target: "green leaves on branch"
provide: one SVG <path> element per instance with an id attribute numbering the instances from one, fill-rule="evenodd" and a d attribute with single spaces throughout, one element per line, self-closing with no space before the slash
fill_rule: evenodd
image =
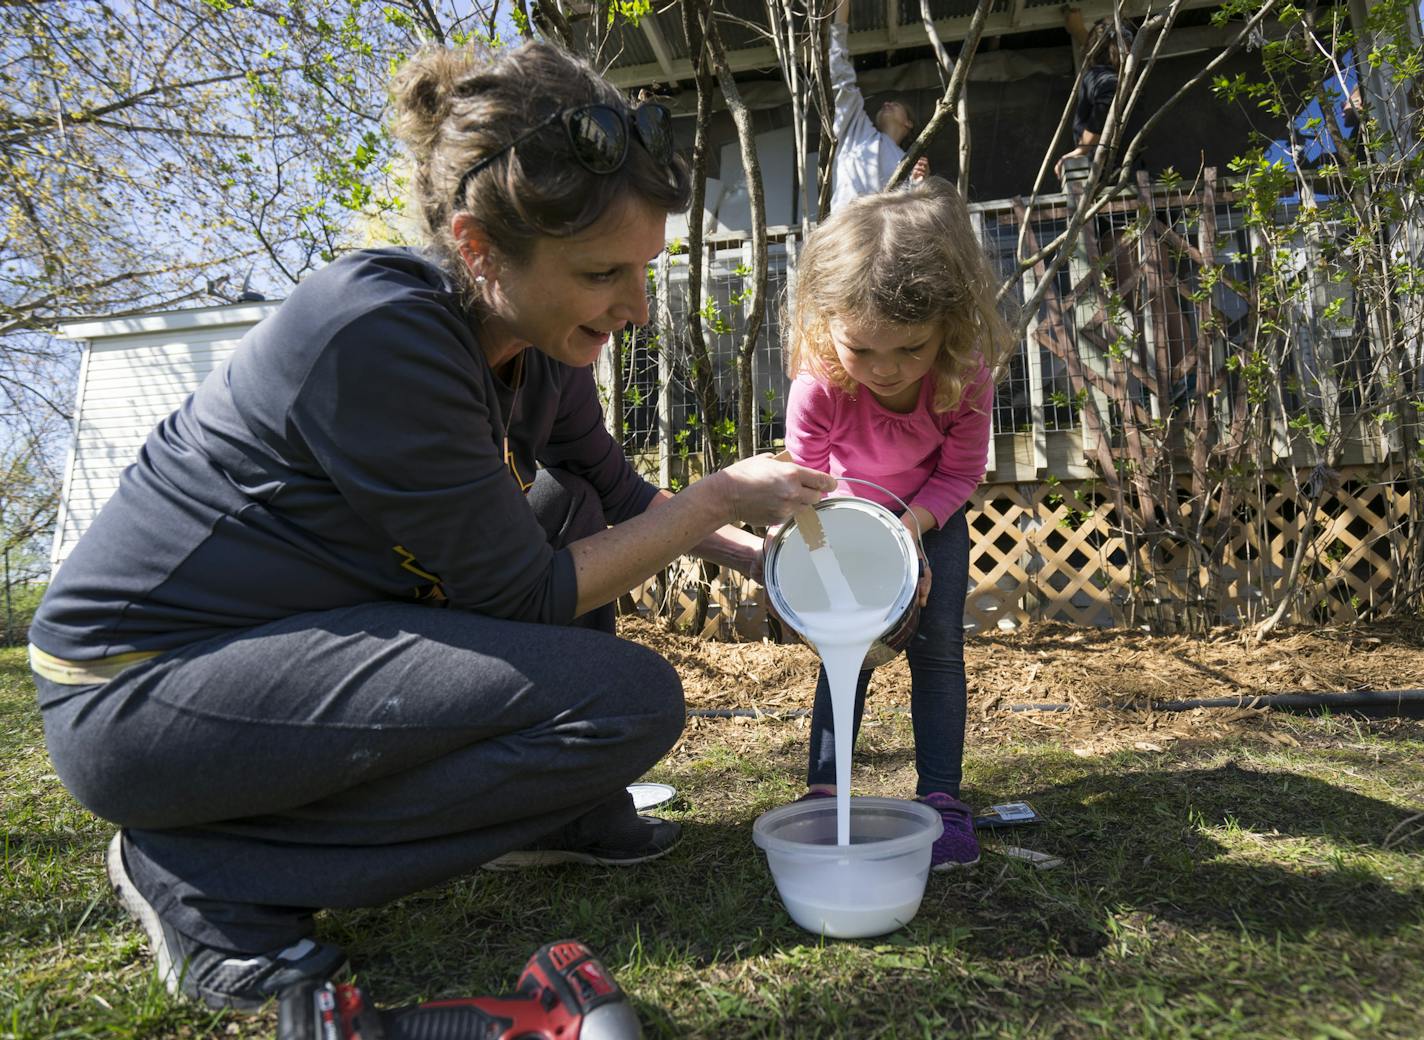
<path id="1" fill-rule="evenodd" d="M 611 28 L 620 17 L 634 26 L 638 26 L 643 18 L 650 14 L 653 9 L 652 0 L 616 0 L 608 5 L 607 18 L 607 25 Z"/>

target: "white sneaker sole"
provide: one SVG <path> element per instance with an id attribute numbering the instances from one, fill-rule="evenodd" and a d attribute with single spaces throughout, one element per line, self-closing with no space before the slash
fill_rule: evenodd
<path id="1" fill-rule="evenodd" d="M 588 853 L 564 850 L 518 850 L 507 853 L 482 865 L 482 869 L 498 872 L 511 871 L 572 863 L 616 867 L 636 865 L 658 859 L 672 851 L 675 845 L 637 858 L 602 858 Z"/>
<path id="2" fill-rule="evenodd" d="M 111 886 L 124 909 L 139 922 L 147 936 L 154 955 L 158 977 L 170 994 L 179 996 L 179 979 L 168 950 L 162 926 L 157 914 L 137 890 L 129 876 L 122 855 L 122 834 L 117 831 L 109 844 L 106 853 L 106 873 Z"/>
<path id="3" fill-rule="evenodd" d="M 184 993 L 180 973 L 187 967 L 174 965 L 159 915 L 136 889 L 123 861 L 121 836 L 117 833 L 109 844 L 106 856 L 106 872 L 111 885 L 124 909 L 140 923 L 148 938 L 154 954 L 156 973 L 169 993 L 178 998 L 195 1000 L 212 1009 L 230 1009 L 247 1012 L 259 1010 L 270 1000 L 272 996 L 251 997 L 200 990 L 193 994 Z M 307 938 L 303 938 L 283 950 L 262 959 L 300 961 L 317 948 L 317 943 Z M 335 978 L 349 973 L 349 964 L 344 958 L 325 977 Z M 232 955 L 222 965 L 229 970 L 242 968 L 246 963 L 240 955 Z"/>

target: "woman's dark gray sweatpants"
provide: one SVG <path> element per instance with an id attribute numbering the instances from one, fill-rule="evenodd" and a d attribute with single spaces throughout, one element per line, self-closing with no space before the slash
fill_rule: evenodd
<path id="1" fill-rule="evenodd" d="M 310 933 L 315 909 L 379 904 L 467 872 L 508 851 L 542 841 L 586 845 L 634 816 L 626 788 L 676 742 L 685 720 L 680 679 L 662 656 L 611 635 L 611 608 L 586 616 L 574 627 L 530 624 L 393 601 L 292 617 L 188 647 L 140 664 L 104 685 L 73 687 L 38 679 L 50 757 L 68 789 L 91 811 L 126 828 L 128 865 L 138 887 L 171 926 L 207 945 L 246 952 L 271 951 Z M 581 480 L 541 476 L 530 497 L 556 546 L 581 537 L 604 524 L 597 498 Z"/>

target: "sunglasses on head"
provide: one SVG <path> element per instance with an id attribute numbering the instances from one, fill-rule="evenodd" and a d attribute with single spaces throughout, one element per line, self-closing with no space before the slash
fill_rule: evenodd
<path id="1" fill-rule="evenodd" d="M 501 148 L 475 163 L 462 176 L 455 194 L 457 200 L 462 198 L 469 181 L 499 158 L 556 121 L 562 122 L 573 157 L 587 170 L 597 175 L 609 174 L 621 168 L 627 157 L 630 126 L 644 148 L 655 160 L 664 165 L 672 163 L 674 148 L 671 111 L 661 104 L 645 103 L 631 110 L 607 104 L 591 104 L 559 109 Z"/>

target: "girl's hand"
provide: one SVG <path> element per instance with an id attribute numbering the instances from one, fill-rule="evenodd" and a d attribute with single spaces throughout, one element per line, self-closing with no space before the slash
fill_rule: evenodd
<path id="1" fill-rule="evenodd" d="M 836 487 L 836 479 L 827 474 L 764 454 L 739 461 L 708 478 L 717 481 L 730 520 L 760 526 L 783 522 L 803 507 L 814 504 Z"/>
<path id="2" fill-rule="evenodd" d="M 917 547 L 922 543 L 923 534 L 938 528 L 938 522 L 932 513 L 923 507 L 914 504 L 908 511 L 900 515 L 899 519 L 915 540 Z"/>
<path id="3" fill-rule="evenodd" d="M 911 505 L 910 510 L 900 516 L 901 522 L 915 539 L 921 574 L 917 589 L 917 601 L 920 608 L 926 605 L 932 582 L 932 575 L 921 541 L 923 532 L 936 528 L 937 523 L 929 512 L 921 507 Z"/>

